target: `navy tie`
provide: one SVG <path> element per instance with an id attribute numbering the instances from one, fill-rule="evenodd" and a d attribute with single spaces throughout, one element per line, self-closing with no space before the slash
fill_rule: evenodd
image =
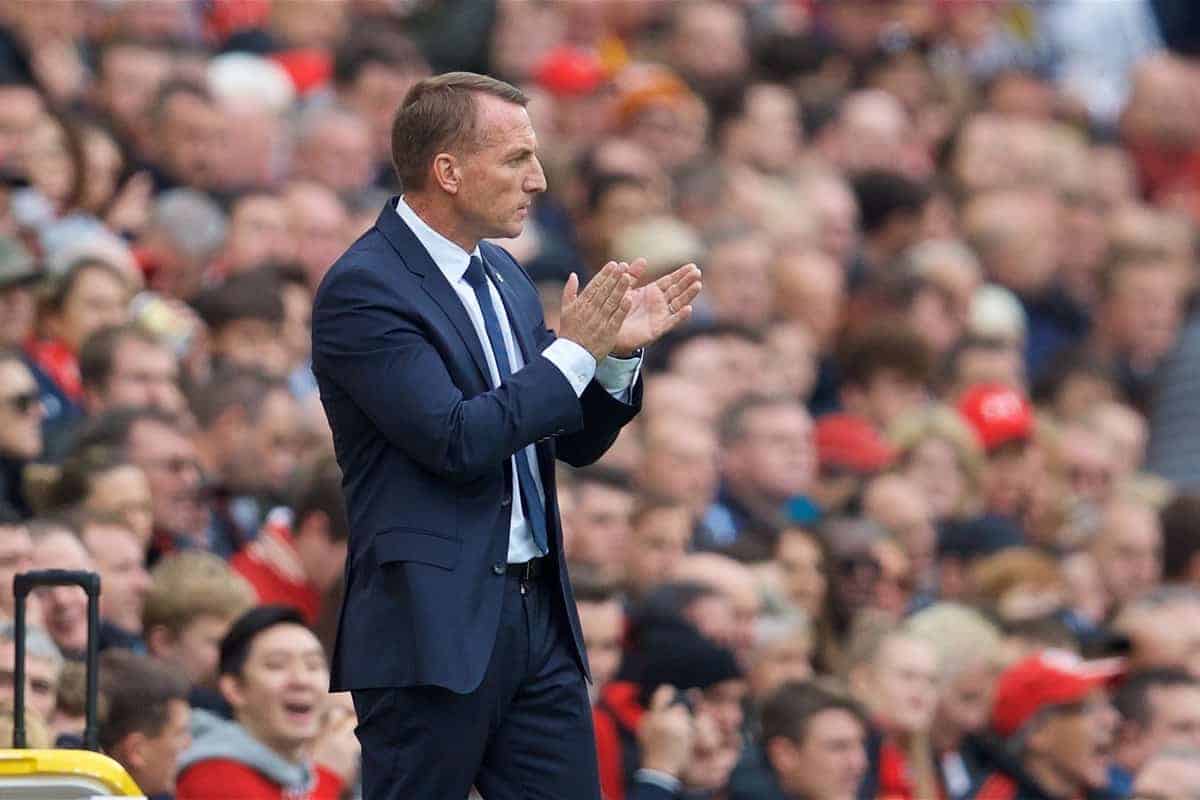
<path id="1" fill-rule="evenodd" d="M 512 371 L 496 307 L 494 306 L 486 278 L 483 262 L 478 256 L 472 256 L 465 277 L 474 292 L 484 317 L 485 328 L 492 350 L 501 382 L 507 380 Z M 526 449 L 522 448 L 514 454 L 521 501 L 536 545 L 542 555 L 548 552 L 545 508 L 533 479 L 533 475 Z"/>

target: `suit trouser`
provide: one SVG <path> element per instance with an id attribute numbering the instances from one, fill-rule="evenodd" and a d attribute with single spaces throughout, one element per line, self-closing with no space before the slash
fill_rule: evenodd
<path id="1" fill-rule="evenodd" d="M 591 709 L 583 676 L 573 653 L 560 593 L 551 575 L 526 584 L 516 576 L 507 576 L 497 640 L 481 686 L 471 694 L 461 695 L 439 687 L 357 690 L 352 693 L 359 721 L 356 731 L 362 746 L 364 800 L 464 800 L 473 784 L 486 800 L 599 800 L 600 794 Z"/>

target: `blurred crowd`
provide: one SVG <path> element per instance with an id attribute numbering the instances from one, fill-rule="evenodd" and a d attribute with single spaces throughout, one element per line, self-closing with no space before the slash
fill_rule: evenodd
<path id="1" fill-rule="evenodd" d="M 703 267 L 705 290 L 691 323 L 647 352 L 644 410 L 598 465 L 561 475 L 565 541 L 591 663 L 596 739 L 606 800 L 635 800 L 650 784 L 682 798 L 733 800 L 1200 798 L 1200 315 L 1196 244 L 1200 209 L 1200 12 L 1186 0 L 3 0 L 0 4 L 0 623 L 0 700 L 13 694 L 13 574 L 51 567 L 101 574 L 101 743 L 151 797 L 331 800 L 356 793 L 358 753 L 349 698 L 325 693 L 349 533 L 332 442 L 309 366 L 311 298 L 326 269 L 400 191 L 390 164 L 392 113 L 420 77 L 461 68 L 506 78 L 527 92 L 549 185 L 519 239 L 503 242 L 539 285 L 552 329 L 565 276 L 644 256 L 651 278 L 690 260 Z M 83 724 L 87 600 L 79 588 L 31 594 L 26 689 L 31 743 L 77 747 Z M 10 705 L 0 704 L 0 738 L 12 723 Z"/>

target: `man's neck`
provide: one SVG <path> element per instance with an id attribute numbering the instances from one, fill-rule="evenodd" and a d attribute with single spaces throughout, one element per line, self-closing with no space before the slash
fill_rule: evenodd
<path id="1" fill-rule="evenodd" d="M 1075 798 L 1083 798 L 1086 794 L 1086 789 L 1081 787 L 1049 763 L 1038 759 L 1026 762 L 1024 766 L 1029 776 L 1043 792 L 1057 798 L 1068 800 Z"/>
<path id="2" fill-rule="evenodd" d="M 460 247 L 468 253 L 472 253 L 479 244 L 479 237 L 468 230 L 462 219 L 445 202 L 420 192 L 404 193 L 404 200 L 415 214 L 432 229 Z"/>

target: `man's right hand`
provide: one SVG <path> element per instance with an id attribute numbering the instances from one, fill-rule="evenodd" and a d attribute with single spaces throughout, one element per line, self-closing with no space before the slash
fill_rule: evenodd
<path id="1" fill-rule="evenodd" d="M 679 778 L 691 754 L 694 734 L 692 717 L 686 705 L 673 703 L 677 691 L 671 686 L 660 686 L 653 694 L 649 708 L 640 722 L 637 734 L 643 768 L 650 769 Z"/>
<path id="2" fill-rule="evenodd" d="M 572 273 L 563 289 L 561 318 L 559 336 L 574 342 L 585 348 L 598 361 L 608 356 L 633 302 L 629 294 L 634 284 L 634 277 L 626 263 L 609 262 L 580 292 L 578 275 Z"/>

